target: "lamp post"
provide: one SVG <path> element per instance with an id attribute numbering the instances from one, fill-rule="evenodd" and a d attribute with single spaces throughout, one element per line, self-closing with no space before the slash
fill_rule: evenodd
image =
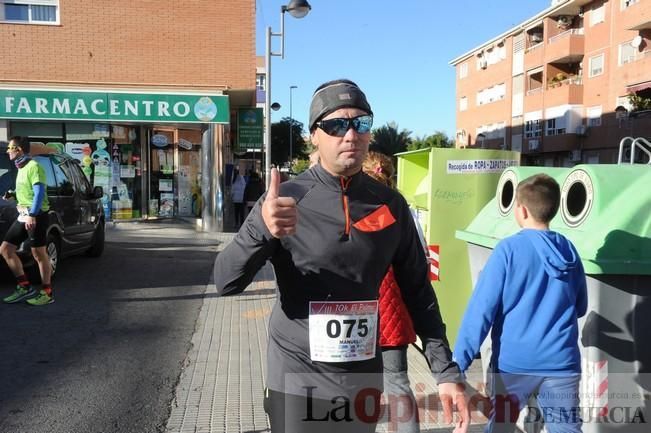
<path id="1" fill-rule="evenodd" d="M 266 78 L 267 86 L 265 94 L 265 132 L 264 137 L 265 159 L 265 184 L 268 190 L 270 181 L 271 165 L 270 156 L 271 158 L 271 115 L 270 111 L 271 101 L 271 56 L 279 56 L 284 59 L 284 16 L 285 12 L 289 12 L 294 18 L 304 18 L 312 8 L 306 0 L 291 0 L 287 6 L 281 6 L 281 28 L 280 33 L 273 33 L 270 25 L 266 29 L 266 53 L 265 58 Z M 273 36 L 280 37 L 280 53 L 273 53 L 271 50 L 271 40 Z"/>
<path id="2" fill-rule="evenodd" d="M 290 119 L 289 126 L 289 167 L 291 172 L 291 166 L 293 158 L 293 151 L 292 147 L 293 143 L 293 128 L 292 105 L 292 91 L 298 87 L 295 85 L 290 85 L 289 90 L 289 115 Z"/>

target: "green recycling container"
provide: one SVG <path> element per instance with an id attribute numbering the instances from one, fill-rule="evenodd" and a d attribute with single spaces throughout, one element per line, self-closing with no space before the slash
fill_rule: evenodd
<path id="1" fill-rule="evenodd" d="M 466 227 L 474 217 L 493 197 L 498 180 L 505 168 L 519 165 L 520 156 L 519 152 L 481 149 L 454 149 L 429 148 L 397 154 L 397 187 L 417 214 L 430 252 L 430 273 L 443 318 L 447 326 L 447 334 L 450 344 L 454 344 L 467 302 L 472 291 L 472 284 L 465 242 L 455 238 L 456 230 Z"/>
<path id="2" fill-rule="evenodd" d="M 549 225 L 551 229 L 564 235 L 574 243 L 580 255 L 586 272 L 588 287 L 588 313 L 578 322 L 581 329 L 580 346 L 582 358 L 581 413 L 584 423 L 583 431 L 587 433 L 616 431 L 637 433 L 651 431 L 651 343 L 647 336 L 651 329 L 651 166 L 638 164 L 617 165 L 578 165 L 573 168 L 515 167 L 505 170 L 501 177 L 494 197 L 464 230 L 457 231 L 457 238 L 467 242 L 473 285 L 496 244 L 502 239 L 520 230 L 513 216 L 514 192 L 518 183 L 533 174 L 544 172 L 555 178 L 561 186 L 561 202 L 559 212 Z M 490 337 L 482 345 L 482 359 L 488 359 Z"/>

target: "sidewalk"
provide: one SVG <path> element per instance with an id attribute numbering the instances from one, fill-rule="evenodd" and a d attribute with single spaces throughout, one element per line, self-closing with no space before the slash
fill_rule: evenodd
<path id="1" fill-rule="evenodd" d="M 267 323 L 275 298 L 275 283 L 271 265 L 266 265 L 256 276 L 249 288 L 240 295 L 220 298 L 216 296 L 214 284 L 207 284 L 203 305 L 198 318 L 191 348 L 184 363 L 165 431 L 171 433 L 205 432 L 210 433 L 260 433 L 269 431 L 269 425 L 262 404 L 266 363 Z M 193 225 L 177 221 L 126 223 L 107 224 L 107 241 L 112 242 L 131 242 L 143 240 L 150 242 L 171 244 L 189 242 L 215 247 L 220 251 L 232 240 L 234 233 L 208 233 L 197 231 Z M 420 406 L 427 406 L 428 396 L 437 389 L 423 356 L 411 347 L 409 354 L 409 376 Z M 442 423 L 442 413 L 434 409 L 421 411 L 421 431 L 434 433 L 453 431 Z M 469 382 L 475 386 L 481 376 L 480 369 L 474 365 L 469 373 Z M 387 432 L 389 427 L 386 422 L 380 422 L 377 432 Z M 470 432 L 481 432 L 484 427 L 480 424 L 473 424 Z"/>

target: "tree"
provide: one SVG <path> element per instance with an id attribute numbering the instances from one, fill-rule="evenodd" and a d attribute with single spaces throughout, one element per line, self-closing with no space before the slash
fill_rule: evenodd
<path id="1" fill-rule="evenodd" d="M 271 125 L 271 163 L 277 166 L 285 166 L 289 161 L 289 139 L 290 127 L 292 132 L 292 159 L 300 159 L 306 157 L 306 144 L 303 135 L 303 123 L 285 116 L 282 120 Z"/>
<path id="2" fill-rule="evenodd" d="M 436 131 L 434 134 L 415 139 L 407 146 L 408 150 L 415 150 L 427 148 L 454 148 L 454 141 L 443 132 L 441 131 Z"/>
<path id="3" fill-rule="evenodd" d="M 392 156 L 396 153 L 405 151 L 411 140 L 410 136 L 412 132 L 408 130 L 404 129 L 400 132 L 397 123 L 393 122 L 388 122 L 387 124 L 378 128 L 372 130 L 372 138 L 370 146 L 370 150 L 380 152 L 390 156 Z"/>

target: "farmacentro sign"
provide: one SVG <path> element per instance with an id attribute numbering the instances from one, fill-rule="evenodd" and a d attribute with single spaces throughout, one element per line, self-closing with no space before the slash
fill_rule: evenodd
<path id="1" fill-rule="evenodd" d="M 221 95 L 174 94 L 114 93 L 66 91 L 0 89 L 0 118 L 58 120 L 71 120 L 155 122 L 210 123 L 223 123 L 228 124 L 230 120 L 228 96 Z"/>

